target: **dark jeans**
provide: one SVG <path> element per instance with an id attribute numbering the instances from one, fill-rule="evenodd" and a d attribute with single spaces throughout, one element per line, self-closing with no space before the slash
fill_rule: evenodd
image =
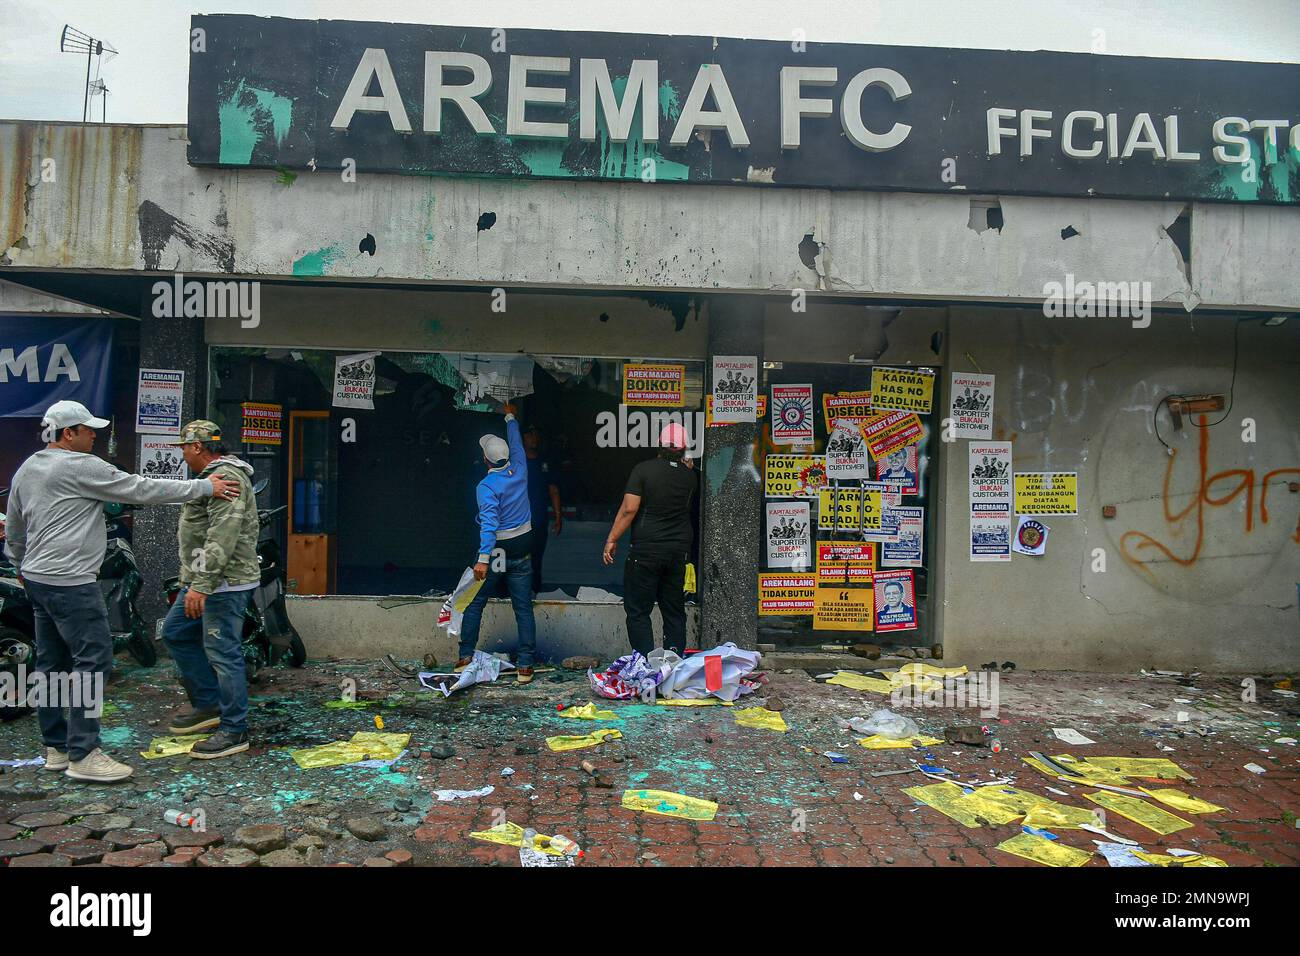
<path id="1" fill-rule="evenodd" d="M 543 589 L 542 572 L 542 565 L 544 553 L 548 544 L 549 529 L 544 515 L 541 524 L 534 522 L 532 530 L 532 548 L 531 552 L 532 572 L 532 589 L 535 594 Z"/>
<path id="2" fill-rule="evenodd" d="M 629 641 L 632 649 L 648 656 L 654 648 L 651 613 L 657 600 L 663 621 L 665 647 L 683 656 L 685 648 L 685 595 L 683 591 L 686 560 L 686 553 L 668 553 L 642 552 L 633 547 L 626 558 L 624 573 L 624 601 Z"/>
<path id="3" fill-rule="evenodd" d="M 247 730 L 248 702 L 246 666 L 242 648 L 243 616 L 253 591 L 228 591 L 208 595 L 201 619 L 191 619 L 184 615 L 184 600 L 189 588 L 183 588 L 165 617 L 162 634 L 193 707 L 202 710 L 221 710 L 220 731 L 230 734 L 244 734 Z"/>
<path id="4" fill-rule="evenodd" d="M 56 586 L 25 580 L 25 590 L 33 602 L 36 646 L 36 672 L 47 675 L 57 672 L 75 673 L 83 691 L 94 686 L 98 675 L 98 687 L 102 689 L 113 666 L 113 645 L 104 598 L 98 583 L 70 586 Z M 102 712 L 102 699 L 97 706 L 70 708 L 66 718 L 63 706 L 43 706 L 38 708 L 38 719 L 44 745 L 68 753 L 70 760 L 79 761 L 100 746 L 100 718 L 89 714 Z"/>
<path id="5" fill-rule="evenodd" d="M 521 557 L 506 559 L 504 572 L 493 569 L 494 561 L 489 561 L 489 569 L 480 590 L 464 612 L 460 636 L 459 657 L 466 658 L 471 657 L 478 642 L 482 617 L 485 606 L 501 579 L 505 580 L 513 606 L 518 632 L 518 648 L 516 663 L 518 667 L 532 667 L 534 663 L 536 629 L 532 601 L 532 563 L 530 555 L 526 554 Z"/>

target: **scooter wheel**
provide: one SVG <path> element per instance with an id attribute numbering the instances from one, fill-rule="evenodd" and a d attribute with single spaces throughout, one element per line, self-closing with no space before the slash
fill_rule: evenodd
<path id="1" fill-rule="evenodd" d="M 143 667 L 153 667 L 157 661 L 157 652 L 153 642 L 143 630 L 135 630 L 127 642 L 127 648 L 132 657 Z"/>
<path id="2" fill-rule="evenodd" d="M 22 631 L 12 627 L 0 626 L 0 667 L 15 666 L 19 663 L 34 664 L 35 656 L 35 640 Z"/>
<path id="3" fill-rule="evenodd" d="M 303 666 L 307 659 L 307 654 L 304 643 L 298 633 L 294 630 L 287 649 L 286 659 L 291 666 L 295 668 L 299 668 Z"/>

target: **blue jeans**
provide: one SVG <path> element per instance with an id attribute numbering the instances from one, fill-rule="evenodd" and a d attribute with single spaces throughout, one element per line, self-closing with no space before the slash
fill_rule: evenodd
<path id="1" fill-rule="evenodd" d="M 478 642 L 483 611 L 490 596 L 494 593 L 500 578 L 505 577 L 514 610 L 519 636 L 516 663 L 517 667 L 532 667 L 534 662 L 536 629 L 532 601 L 532 562 L 529 554 L 516 558 L 507 558 L 504 572 L 494 570 L 491 562 L 485 579 L 476 596 L 464 612 L 460 637 L 459 654 L 462 658 L 471 657 Z"/>
<path id="2" fill-rule="evenodd" d="M 201 620 L 185 617 L 184 600 L 189 588 L 183 588 L 165 618 L 162 634 L 193 707 L 202 710 L 221 710 L 220 731 L 230 734 L 241 734 L 247 731 L 248 701 L 246 666 L 242 649 L 243 615 L 253 592 L 249 590 L 221 592 L 207 596 Z"/>
<path id="3" fill-rule="evenodd" d="M 40 583 L 27 579 L 23 585 L 33 604 L 36 648 L 36 673 L 73 673 L 81 684 L 83 695 L 98 674 L 101 688 L 105 685 L 113 664 L 113 643 L 103 594 L 98 583 L 70 586 L 57 586 Z M 43 706 L 38 708 L 38 720 L 44 745 L 67 753 L 72 761 L 80 761 L 100 745 L 100 718 L 88 714 L 101 712 L 103 701 L 98 701 L 98 707 L 69 707 L 66 718 L 63 706 Z"/>

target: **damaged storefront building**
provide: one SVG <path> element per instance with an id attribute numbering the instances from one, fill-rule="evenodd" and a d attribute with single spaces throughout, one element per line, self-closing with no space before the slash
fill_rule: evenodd
<path id="1" fill-rule="evenodd" d="M 626 540 L 610 568 L 600 554 L 632 466 L 652 455 L 663 422 L 683 423 L 700 477 L 690 647 L 735 643 L 794 652 L 863 643 L 944 649 L 945 656 L 1063 669 L 1288 670 L 1300 663 L 1300 418 L 1295 393 L 1300 363 L 1300 68 L 1289 65 L 426 26 L 197 15 L 192 22 L 188 126 L 133 126 L 0 121 L 0 281 L 127 322 L 128 369 L 115 371 L 114 420 L 137 413 L 144 372 L 183 372 L 179 417 L 215 419 L 268 484 L 260 506 L 286 509 L 277 528 L 291 580 L 290 614 L 313 656 L 455 656 L 436 611 L 476 551 L 474 485 L 483 473 L 478 441 L 511 402 L 531 435 L 548 535 L 536 605 L 542 655 L 614 657 L 627 651 L 621 599 Z M 175 571 L 174 511 L 137 513 L 134 540 L 156 615 L 158 583 Z M 485 648 L 512 646 L 513 618 L 504 599 L 486 615 Z M 35 449 L 35 421 L 5 424 L 7 464 Z M 0 390 L 27 369 L 22 350 L 0 340 Z M 143 471 L 152 453 L 123 421 L 122 463 Z"/>

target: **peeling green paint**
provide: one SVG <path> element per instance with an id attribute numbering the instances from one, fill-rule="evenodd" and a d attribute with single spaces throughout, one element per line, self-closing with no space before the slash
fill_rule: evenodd
<path id="1" fill-rule="evenodd" d="M 293 262 L 292 274 L 296 276 L 322 276 L 326 274 L 326 269 L 342 256 L 343 252 L 338 245 L 324 247 L 306 254 Z"/>
<path id="2" fill-rule="evenodd" d="M 218 118 L 220 141 L 219 163 L 233 165 L 249 165 L 253 152 L 261 138 L 257 122 L 259 110 L 269 115 L 277 145 L 281 145 L 291 126 L 293 103 L 290 99 L 267 90 L 249 86 L 242 79 L 228 98 L 218 104 Z"/>
<path id="3" fill-rule="evenodd" d="M 1258 201 L 1264 198 L 1273 201 L 1292 202 L 1296 192 L 1294 185 L 1300 182 L 1300 151 L 1288 148 L 1283 157 L 1278 157 L 1276 145 L 1265 142 L 1261 161 L 1260 145 L 1253 141 L 1250 145 L 1251 154 L 1250 161 L 1244 164 L 1226 164 L 1218 167 L 1216 187 L 1217 198 L 1245 201 Z"/>
<path id="4" fill-rule="evenodd" d="M 600 150 L 600 176 L 609 178 L 641 179 L 643 162 L 650 160 L 654 180 L 684 181 L 689 178 L 690 166 L 663 158 L 657 143 L 646 144 L 641 136 L 640 107 L 632 124 L 632 134 L 625 143 L 611 142 L 603 111 L 597 115 L 597 133 Z M 658 89 L 659 114 L 673 125 L 680 114 L 680 100 L 678 92 L 669 82 L 663 82 Z M 616 95 L 621 103 L 627 84 L 627 76 L 615 78 L 612 84 Z"/>

